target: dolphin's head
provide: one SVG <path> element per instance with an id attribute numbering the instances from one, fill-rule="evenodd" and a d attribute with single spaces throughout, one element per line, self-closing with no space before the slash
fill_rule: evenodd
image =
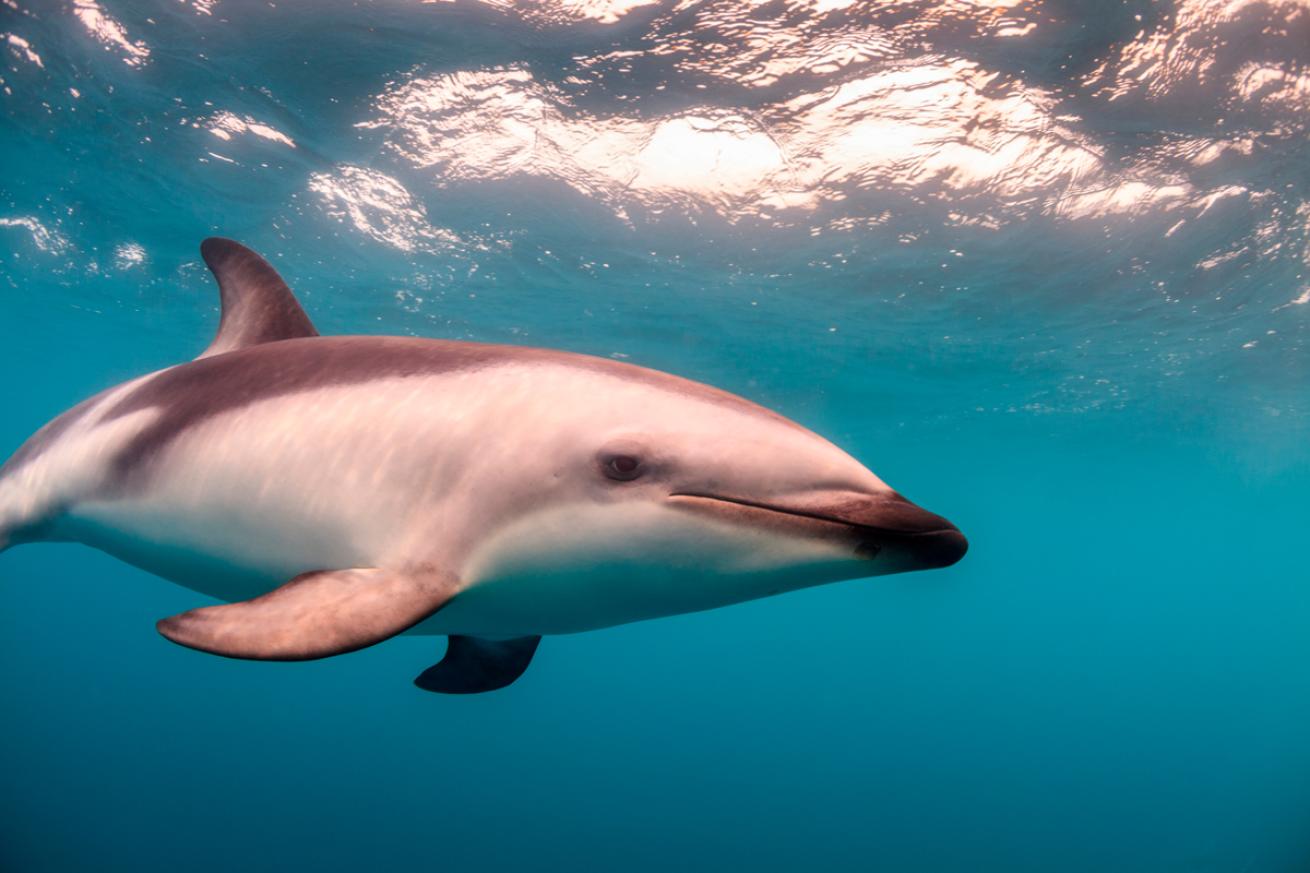
<path id="1" fill-rule="evenodd" d="M 748 432 L 737 431 L 730 437 L 697 429 L 693 419 L 653 422 L 643 430 L 628 429 L 601 441 L 590 460 L 595 469 L 593 489 L 599 502 L 619 505 L 633 500 L 663 505 L 679 516 L 703 521 L 708 529 L 731 539 L 735 532 L 792 544 L 810 544 L 835 553 L 853 577 L 950 566 L 959 560 L 967 549 L 967 540 L 951 522 L 912 503 L 837 446 L 777 415 L 757 415 Z"/>
<path id="2" fill-rule="evenodd" d="M 532 447 L 504 488 L 513 494 L 511 521 L 499 525 L 472 562 L 474 576 L 556 578 L 579 574 L 607 579 L 601 594 L 634 618 L 701 609 L 831 581 L 950 566 L 964 556 L 968 541 L 953 524 L 905 499 L 854 458 L 824 438 L 770 410 L 718 389 L 639 368 L 575 372 L 555 381 L 537 372 L 530 406 L 513 426 L 515 445 Z"/>

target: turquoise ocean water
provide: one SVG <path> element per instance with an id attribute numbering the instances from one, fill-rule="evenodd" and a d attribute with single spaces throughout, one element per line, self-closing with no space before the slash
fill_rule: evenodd
<path id="1" fill-rule="evenodd" d="M 0 4 L 0 456 L 65 408 L 114 382 L 197 355 L 217 324 L 217 293 L 197 251 L 208 234 L 239 238 L 276 264 L 324 333 L 408 334 L 548 346 L 617 357 L 710 382 L 771 406 L 834 439 L 912 499 L 953 519 L 972 540 L 969 556 L 951 569 L 833 585 L 727 609 L 547 640 L 524 679 L 502 693 L 455 699 L 415 691 L 409 680 L 440 655 L 440 640 L 404 637 L 352 655 L 308 664 L 259 664 L 208 657 L 167 643 L 152 622 L 206 600 L 78 545 L 28 545 L 0 556 L 0 863 L 3 871 L 544 870 L 579 871 L 1296 871 L 1310 869 L 1310 177 L 1310 7 L 1300 0 L 1117 2 L 598 0 L 271 3 L 228 0 L 3 0 Z"/>

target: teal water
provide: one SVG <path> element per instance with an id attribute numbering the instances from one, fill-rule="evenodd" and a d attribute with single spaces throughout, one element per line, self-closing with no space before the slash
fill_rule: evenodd
<path id="1" fill-rule="evenodd" d="M 222 0 L 5 0 L 0 7 L 0 367 L 7 375 L 0 455 L 68 406 L 112 383 L 198 354 L 217 324 L 217 295 L 197 248 L 212 233 L 241 239 L 276 263 L 324 333 L 408 334 L 540 345 L 614 356 L 707 381 L 769 405 L 834 439 L 912 499 L 953 519 L 971 538 L 970 554 L 951 569 L 838 584 L 716 611 L 546 640 L 525 678 L 504 692 L 462 699 L 420 693 L 409 680 L 441 654 L 433 639 L 400 638 L 352 655 L 300 665 L 210 658 L 163 641 L 152 623 L 205 599 L 77 545 L 28 545 L 0 556 L 0 870 L 465 870 L 1296 871 L 1310 869 L 1310 577 L 1305 568 L 1310 477 L 1310 9 L 1296 0 L 1136 3 L 563 2 L 271 4 Z"/>

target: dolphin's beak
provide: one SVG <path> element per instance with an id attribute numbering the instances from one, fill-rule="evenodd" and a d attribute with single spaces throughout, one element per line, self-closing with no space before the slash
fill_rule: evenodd
<path id="1" fill-rule="evenodd" d="M 838 506 L 836 518 L 854 525 L 862 536 L 860 551 L 870 557 L 883 556 L 909 569 L 930 569 L 953 565 L 964 556 L 968 548 L 967 540 L 957 527 L 945 518 L 921 508 L 894 491 L 884 496 L 866 498 L 847 509 Z"/>
<path id="2" fill-rule="evenodd" d="M 681 493 L 670 495 L 678 502 L 716 514 L 743 518 L 767 513 L 775 523 L 792 516 L 792 526 L 808 528 L 817 535 L 840 535 L 854 544 L 856 553 L 862 557 L 893 565 L 895 571 L 929 569 L 949 566 L 959 561 L 968 550 L 968 542 L 959 529 L 945 518 L 927 511 L 894 492 L 871 494 L 849 491 L 822 491 L 798 496 L 760 501 L 711 494 Z"/>

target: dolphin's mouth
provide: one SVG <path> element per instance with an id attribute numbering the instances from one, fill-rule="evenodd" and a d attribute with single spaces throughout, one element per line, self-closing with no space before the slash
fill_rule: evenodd
<path id="1" fill-rule="evenodd" d="M 806 496 L 787 502 L 764 502 L 732 496 L 694 492 L 676 492 L 668 496 L 675 502 L 739 522 L 767 522 L 778 528 L 779 516 L 795 520 L 786 524 L 788 530 L 829 538 L 838 537 L 852 541 L 857 555 L 872 560 L 886 552 L 909 569 L 923 569 L 948 566 L 957 562 L 967 552 L 968 542 L 957 527 L 944 518 L 921 508 L 895 493 L 873 496 L 850 492 L 824 492 Z"/>

